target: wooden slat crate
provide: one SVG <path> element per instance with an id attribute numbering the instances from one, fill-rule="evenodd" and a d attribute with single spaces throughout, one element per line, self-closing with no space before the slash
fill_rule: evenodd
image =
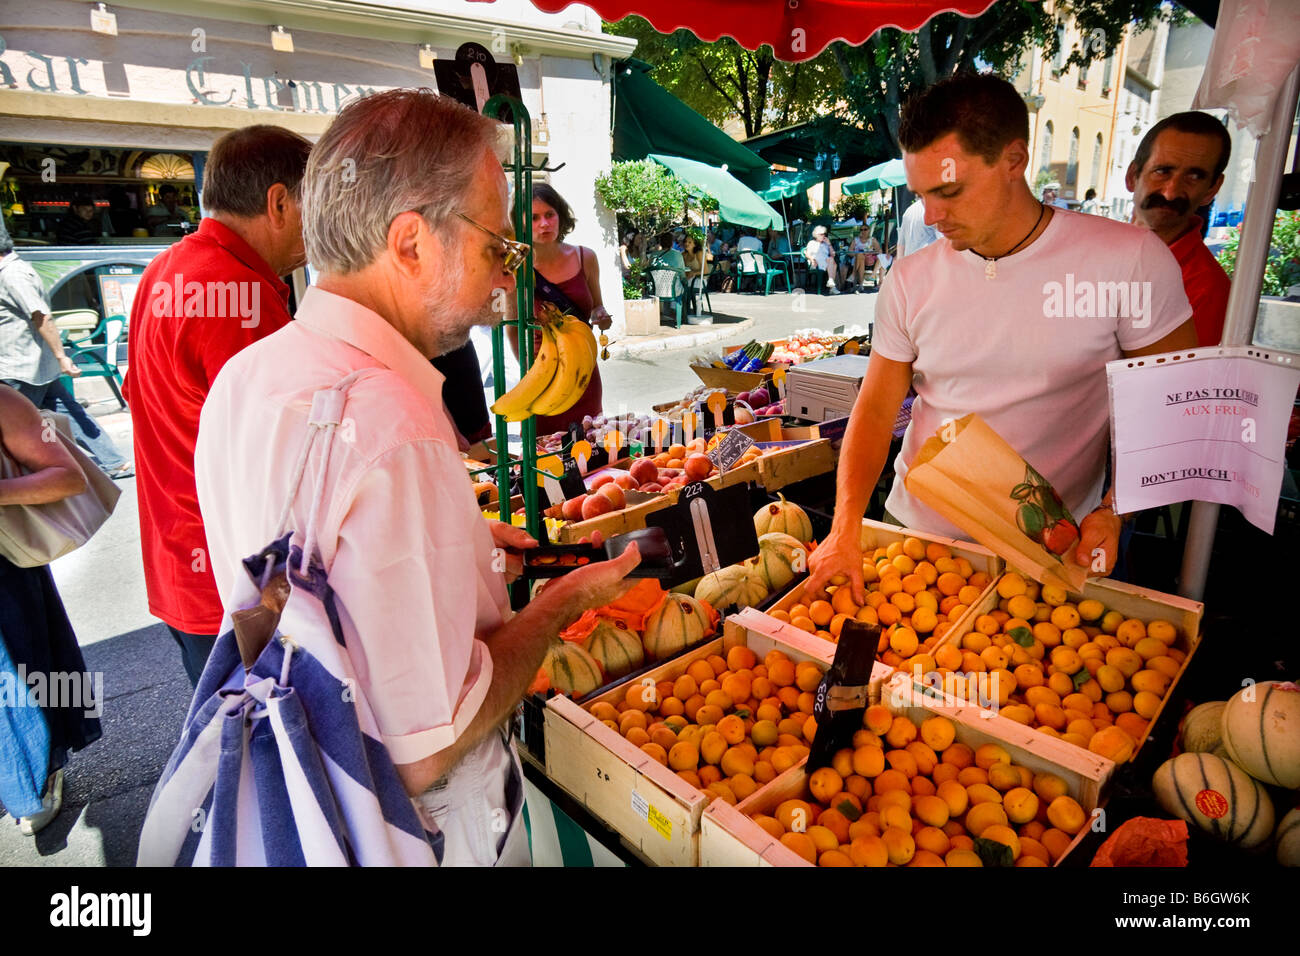
<path id="1" fill-rule="evenodd" d="M 1171 682 L 1156 713 L 1147 723 L 1146 731 L 1138 742 L 1132 760 L 1137 758 L 1191 662 L 1200 642 L 1199 628 L 1204 609 L 1203 603 L 1109 579 L 1091 579 L 1083 585 L 1082 598 L 1100 601 L 1109 610 L 1120 611 L 1125 617 L 1142 620 L 1144 624 L 1156 619 L 1165 619 L 1176 626 L 1178 634 L 1173 646 L 1187 654 L 1178 673 Z M 956 642 L 974 628 L 977 618 L 997 608 L 999 601 L 995 582 L 945 636 L 936 647 Z M 993 717 L 999 724 L 1014 724 L 1007 717 Z"/>
<path id="2" fill-rule="evenodd" d="M 585 805 L 599 819 L 616 832 L 649 863 L 666 866 L 698 866 L 700 817 L 712 796 L 697 789 L 591 715 L 586 708 L 561 695 L 548 700 L 545 711 L 546 773 L 551 779 Z M 830 661 L 827 645 L 798 630 L 787 641 L 749 630 L 734 617 L 724 622 L 724 634 L 664 663 L 634 680 L 672 681 L 681 676 L 694 661 L 725 652 L 740 643 L 749 646 L 761 658 L 776 647 L 796 661 L 810 660 L 826 668 Z M 626 682 L 585 704 L 603 701 L 614 704 L 626 697 Z"/>
<path id="3" fill-rule="evenodd" d="M 911 679 L 878 663 L 873 674 L 873 695 L 879 686 L 879 703 L 917 723 L 937 714 L 949 718 L 957 726 L 956 740 L 974 748 L 986 743 L 997 743 L 1008 751 L 1014 764 L 1024 766 L 1036 773 L 1047 772 L 1061 777 L 1089 817 L 1100 802 L 1102 785 L 1113 765 L 1102 758 L 1009 721 L 1015 728 L 994 727 L 982 717 L 978 707 L 958 706 L 920 697 Z M 788 770 L 733 807 L 719 798 L 709 805 L 701 819 L 700 866 L 806 866 L 811 865 L 753 822 L 752 814 L 769 812 L 786 799 L 807 797 L 806 760 Z M 1062 860 L 1082 841 L 1089 831 L 1085 828 L 1072 842 Z"/>

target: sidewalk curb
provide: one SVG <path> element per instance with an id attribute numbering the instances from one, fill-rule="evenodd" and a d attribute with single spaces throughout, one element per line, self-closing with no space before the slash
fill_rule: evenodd
<path id="1" fill-rule="evenodd" d="M 664 336 L 638 336 L 609 346 L 610 359 L 617 359 L 627 358 L 653 352 L 676 350 L 690 348 L 729 338 L 754 326 L 757 320 L 750 318 L 738 323 L 730 323 L 713 326 L 700 326 L 701 331 L 685 334 L 676 334 Z"/>

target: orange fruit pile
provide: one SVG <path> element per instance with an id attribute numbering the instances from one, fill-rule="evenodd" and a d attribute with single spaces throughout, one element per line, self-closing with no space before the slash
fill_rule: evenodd
<path id="1" fill-rule="evenodd" d="M 1121 763 L 1131 758 L 1185 660 L 1185 653 L 1174 646 L 1179 632 L 1169 621 L 1128 619 L 1095 600 L 1070 602 L 1064 590 L 1040 584 L 1010 571 L 998 581 L 998 608 L 975 619 L 973 629 L 958 640 L 945 641 L 934 653 L 934 665 L 945 691 L 960 699 L 997 707 L 1003 716 Z"/>
<path id="2" fill-rule="evenodd" d="M 796 662 L 779 650 L 771 650 L 760 664 L 748 646 L 731 647 L 726 656 L 714 655 L 692 661 L 675 680 L 630 682 L 618 703 L 594 702 L 586 708 L 601 721 L 696 788 L 710 792 L 733 805 L 806 757 L 815 734 L 814 693 L 824 674 L 819 666 L 808 661 Z"/>
<path id="3" fill-rule="evenodd" d="M 850 619 L 883 626 L 879 659 L 887 665 L 911 670 L 913 662 L 921 664 L 923 674 L 935 666 L 930 652 L 957 619 L 979 598 L 991 580 L 987 572 L 975 571 L 968 559 L 954 556 L 949 547 L 909 537 L 863 555 L 863 576 L 868 594 L 866 606 L 856 605 L 851 589 L 838 577 L 827 589 L 831 600 L 803 601 L 802 591 L 788 611 L 773 610 L 770 615 L 830 641 L 837 642 L 844 623 Z"/>
<path id="4" fill-rule="evenodd" d="M 956 740 L 957 726 L 943 716 L 932 716 L 918 725 L 878 704 L 865 710 L 864 728 L 855 735 L 852 747 L 836 752 L 831 765 L 809 775 L 804 797 L 782 801 L 768 812 L 750 815 L 759 826 L 809 863 L 824 866 L 974 866 L 991 865 L 1048 866 L 1058 861 L 1089 820 L 1083 808 L 1069 793 L 1064 779 L 1015 765 L 1006 749 L 991 743 L 974 748 Z"/>

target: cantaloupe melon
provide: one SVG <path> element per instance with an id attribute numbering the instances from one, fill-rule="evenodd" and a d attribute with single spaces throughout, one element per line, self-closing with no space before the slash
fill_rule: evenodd
<path id="1" fill-rule="evenodd" d="M 1212 753 L 1220 746 L 1221 740 L 1220 720 L 1223 709 L 1226 705 L 1226 701 L 1211 701 L 1196 706 L 1185 716 L 1180 731 L 1183 752 L 1195 752 Z"/>
<path id="2" fill-rule="evenodd" d="M 1211 835 L 1245 849 L 1257 848 L 1268 842 L 1272 834 L 1275 817 L 1272 801 L 1262 786 L 1233 763 L 1206 753 L 1183 753 L 1161 765 L 1153 777 L 1153 789 L 1160 806 L 1166 811 L 1200 828 Z"/>
<path id="3" fill-rule="evenodd" d="M 664 602 L 650 615 L 642 638 L 646 654 L 653 660 L 663 660 L 703 640 L 709 626 L 709 618 L 703 607 L 691 596 L 669 593 Z"/>
<path id="4" fill-rule="evenodd" d="M 641 639 L 637 634 L 617 627 L 609 621 L 601 620 L 584 643 L 585 648 L 601 667 L 606 681 L 621 677 L 642 666 L 644 662 L 644 651 Z"/>
<path id="5" fill-rule="evenodd" d="M 708 603 L 716 609 L 722 610 L 734 605 L 741 609 L 757 605 L 767 597 L 768 589 L 766 582 L 756 568 L 748 564 L 732 565 L 702 576 L 693 596 Z"/>
<path id="6" fill-rule="evenodd" d="M 804 543 L 794 536 L 781 532 L 769 532 L 759 537 L 760 552 L 755 561 L 755 566 L 766 582 L 769 591 L 776 591 L 790 583 L 798 573 L 806 572 L 808 559 L 807 548 Z"/>
<path id="7" fill-rule="evenodd" d="M 1267 681 L 1245 687 L 1229 700 L 1221 715 L 1221 730 L 1223 743 L 1234 763 L 1259 780 L 1290 789 L 1300 788 L 1300 686 L 1287 682 Z"/>
<path id="8" fill-rule="evenodd" d="M 756 511 L 754 518 L 756 532 L 760 537 L 770 532 L 782 532 L 792 536 L 804 544 L 811 543 L 813 536 L 811 521 L 806 513 L 800 506 L 785 499 L 784 495 L 778 494 L 779 502 L 765 505 Z"/>
<path id="9" fill-rule="evenodd" d="M 1278 826 L 1275 834 L 1276 844 L 1276 854 L 1279 864 L 1289 867 L 1300 867 L 1300 806 L 1289 811 L 1282 819 Z"/>
<path id="10" fill-rule="evenodd" d="M 564 641 L 554 642 L 544 659 L 542 667 L 549 677 L 551 686 L 560 692 L 579 699 L 599 687 L 603 682 L 599 664 L 580 644 Z"/>

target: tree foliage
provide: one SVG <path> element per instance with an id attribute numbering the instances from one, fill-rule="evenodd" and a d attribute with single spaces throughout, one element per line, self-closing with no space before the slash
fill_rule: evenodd
<path id="1" fill-rule="evenodd" d="M 1261 291 L 1262 295 L 1285 296 L 1290 287 L 1300 282 L 1300 212 L 1277 211 L 1270 243 L 1270 252 L 1266 261 Z M 1233 227 L 1217 259 L 1229 277 L 1233 277 L 1240 238 L 1240 227 Z"/>

